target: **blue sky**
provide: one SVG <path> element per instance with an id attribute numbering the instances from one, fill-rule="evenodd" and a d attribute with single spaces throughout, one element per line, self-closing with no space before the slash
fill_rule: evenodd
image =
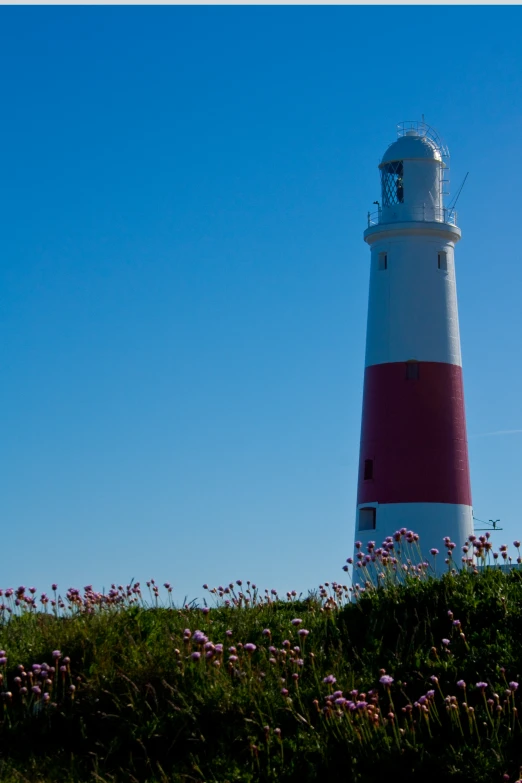
<path id="1" fill-rule="evenodd" d="M 457 275 L 474 509 L 479 519 L 500 518 L 505 531 L 494 538 L 500 544 L 520 535 L 519 491 L 522 462 L 522 344 L 521 321 L 522 255 L 520 208 L 522 109 L 521 7 L 374 7 L 0 7 L 1 124 L 0 347 L 2 586 L 31 583 L 44 590 L 55 580 L 63 587 L 150 579 L 173 582 L 177 601 L 202 595 L 201 584 L 249 578 L 264 588 L 304 590 L 343 576 L 341 567 L 352 547 L 365 337 L 369 252 L 362 240 L 367 211 L 379 196 L 377 164 L 401 120 L 427 118 L 450 146 L 452 193 L 470 171 L 458 208 L 463 238 L 457 249 Z"/>

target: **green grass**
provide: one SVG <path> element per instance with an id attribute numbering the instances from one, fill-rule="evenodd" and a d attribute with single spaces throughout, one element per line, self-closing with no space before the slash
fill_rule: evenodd
<path id="1" fill-rule="evenodd" d="M 28 781 L 143 781 L 154 782 L 313 781 L 376 783 L 385 780 L 474 783 L 519 779 L 522 760 L 522 735 L 518 712 L 520 697 L 507 683 L 519 680 L 522 670 L 522 572 L 491 568 L 479 573 L 448 574 L 440 580 L 424 577 L 366 592 L 350 603 L 348 590 L 334 583 L 306 600 L 269 600 L 251 589 L 233 606 L 216 605 L 205 614 L 199 607 L 144 605 L 139 594 L 122 591 L 112 604 L 89 597 L 66 602 L 62 612 L 40 612 L 25 603 L 0 625 L 0 645 L 8 657 L 3 669 L 0 740 L 0 780 L 9 783 Z M 32 695 L 28 676 L 16 684 L 20 663 L 28 673 L 33 663 L 46 662 L 55 673 L 39 695 Z M 225 649 L 206 660 L 203 647 L 192 640 L 197 629 Z M 336 691 L 343 692 L 337 698 L 374 705 L 354 710 L 329 698 Z M 385 672 L 394 679 L 390 687 L 379 682 Z M 61 650 L 61 658 L 53 662 L 54 650 Z M 204 652 L 198 661 L 191 657 L 195 651 Z M 475 686 L 479 681 L 488 684 L 485 691 Z M 253 653 L 240 645 L 255 644 Z M 430 692 L 424 706 L 417 701 Z M 26 682 L 29 693 L 19 693 Z"/>

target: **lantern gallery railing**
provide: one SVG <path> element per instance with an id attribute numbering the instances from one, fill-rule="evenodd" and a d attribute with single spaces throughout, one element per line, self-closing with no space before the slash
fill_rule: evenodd
<path id="1" fill-rule="evenodd" d="M 392 211 L 390 207 L 385 208 L 385 210 L 380 209 L 372 213 L 368 212 L 368 227 L 385 223 L 400 222 L 434 222 L 445 223 L 456 226 L 457 224 L 457 212 L 452 208 L 441 208 L 425 205 L 421 207 L 409 208 L 402 205 L 398 205 L 399 207 Z M 400 214 L 404 212 L 404 217 Z"/>
<path id="2" fill-rule="evenodd" d="M 397 124 L 397 135 L 399 138 L 406 135 L 410 135 L 413 131 L 416 135 L 430 139 L 436 146 L 439 150 L 443 158 L 449 158 L 449 151 L 447 147 L 440 137 L 436 130 L 424 122 L 416 121 L 405 121 Z"/>

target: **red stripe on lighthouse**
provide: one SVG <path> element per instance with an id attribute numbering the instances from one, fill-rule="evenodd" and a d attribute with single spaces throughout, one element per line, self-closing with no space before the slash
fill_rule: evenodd
<path id="1" fill-rule="evenodd" d="M 370 502 L 386 503 L 427 502 L 471 505 L 471 495 L 463 391 L 462 368 L 456 365 L 436 362 L 419 362 L 419 378 L 408 379 L 405 361 L 368 366 L 365 371 L 358 491 L 358 504 Z"/>

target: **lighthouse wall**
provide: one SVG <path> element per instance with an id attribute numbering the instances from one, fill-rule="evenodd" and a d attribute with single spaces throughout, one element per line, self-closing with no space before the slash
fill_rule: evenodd
<path id="1" fill-rule="evenodd" d="M 417 368 L 418 378 L 409 378 L 405 361 L 368 366 L 365 372 L 358 493 L 358 504 L 375 501 L 382 503 L 422 503 L 426 502 L 471 505 L 471 498 L 462 375 L 462 369 L 458 366 L 444 363 L 420 361 Z M 369 470 L 368 459 L 372 464 Z"/>
<path id="2" fill-rule="evenodd" d="M 372 239 L 366 351 L 365 366 L 412 359 L 461 365 L 461 356 L 454 260 L 454 239 L 448 238 L 447 232 L 424 230 L 421 234 L 403 233 L 397 227 L 395 231 L 381 232 Z M 438 267 L 439 253 L 444 253 L 445 270 Z M 386 269 L 382 269 L 382 254 L 386 254 Z"/>
<path id="3" fill-rule="evenodd" d="M 433 565 L 434 561 L 430 554 L 431 547 L 440 550 L 440 556 L 435 562 L 435 570 L 440 573 L 446 571 L 447 567 L 444 562 L 445 550 L 442 538 L 447 535 L 458 545 L 452 556 L 456 564 L 460 566 L 461 547 L 466 541 L 468 536 L 473 530 L 473 519 L 471 506 L 464 504 L 413 503 L 398 503 L 390 504 L 368 503 L 361 507 L 372 507 L 376 509 L 377 528 L 372 530 L 356 530 L 355 537 L 356 541 L 361 541 L 363 553 L 369 541 L 374 541 L 379 547 L 384 537 L 404 527 L 420 534 L 419 546 L 423 556 Z M 353 576 L 357 582 L 357 570 Z M 359 550 L 355 550 L 355 558 Z"/>
<path id="4" fill-rule="evenodd" d="M 473 531 L 473 519 L 463 386 L 454 257 L 455 243 L 460 239 L 460 229 L 446 224 L 412 221 L 374 226 L 364 234 L 371 248 L 370 284 L 357 503 L 356 541 L 380 540 L 404 526 L 420 534 L 422 549 L 427 553 L 431 547 L 442 548 L 443 536 L 449 535 L 460 549 Z M 360 510 L 374 508 L 374 528 L 365 530 L 369 513 Z M 438 570 L 445 568 L 444 559 L 440 558 Z"/>

